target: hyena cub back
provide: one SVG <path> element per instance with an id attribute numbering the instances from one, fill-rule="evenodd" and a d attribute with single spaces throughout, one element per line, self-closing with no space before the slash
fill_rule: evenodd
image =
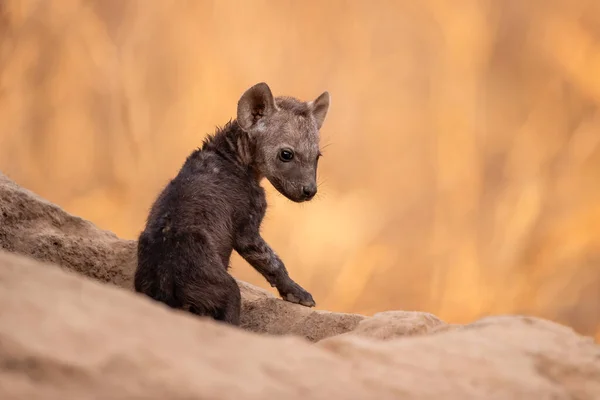
<path id="1" fill-rule="evenodd" d="M 241 300 L 240 292 L 235 280 L 227 271 L 231 254 L 234 249 L 273 286 L 285 300 L 311 307 L 315 305 L 312 295 L 291 279 L 283 262 L 260 235 L 260 226 L 266 210 L 265 192 L 260 183 L 264 177 L 283 195 L 294 202 L 310 201 L 317 192 L 316 178 L 319 156 L 319 131 L 325 119 L 329 106 L 329 94 L 325 92 L 312 101 L 305 102 L 289 97 L 274 97 L 266 83 L 259 83 L 246 91 L 239 100 L 236 119 L 206 139 L 201 147 L 190 154 L 178 174 L 162 191 L 152 206 L 146 225 L 138 240 L 138 263 L 134 280 L 135 290 L 174 308 L 187 309 L 192 313 L 239 325 Z"/>

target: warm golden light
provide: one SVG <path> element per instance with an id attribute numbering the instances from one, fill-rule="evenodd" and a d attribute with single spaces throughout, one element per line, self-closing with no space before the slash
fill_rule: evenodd
<path id="1" fill-rule="evenodd" d="M 154 197 L 206 134 L 235 116 L 236 102 L 244 89 L 265 80 L 276 94 L 311 99 L 328 89 L 332 106 L 322 131 L 325 150 L 320 169 L 320 194 L 310 203 L 299 205 L 286 200 L 267 185 L 270 205 L 263 234 L 286 263 L 294 278 L 312 293 L 320 309 L 366 313 L 393 309 L 430 311 L 451 322 L 467 322 L 486 314 L 527 313 L 561 322 L 600 339 L 600 4 L 597 0 L 417 1 L 200 1 L 64 0 L 53 2 L 7 0 L 0 4 L 0 169 L 23 186 L 121 236 L 136 239 Z M 236 255 L 233 260 L 233 275 L 267 288 L 266 282 Z"/>

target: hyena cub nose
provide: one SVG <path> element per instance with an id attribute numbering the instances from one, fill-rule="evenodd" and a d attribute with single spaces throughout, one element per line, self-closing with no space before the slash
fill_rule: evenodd
<path id="1" fill-rule="evenodd" d="M 317 185 L 315 184 L 310 184 L 302 187 L 302 189 L 305 200 L 310 200 L 316 195 L 317 191 Z"/>

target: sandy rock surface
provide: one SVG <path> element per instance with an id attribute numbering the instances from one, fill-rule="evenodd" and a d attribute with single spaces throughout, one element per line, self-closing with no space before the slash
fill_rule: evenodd
<path id="1" fill-rule="evenodd" d="M 357 336 L 381 340 L 388 340 L 405 336 L 412 336 L 450 330 L 460 327 L 460 325 L 456 325 L 448 324 L 432 314 L 421 312 L 395 311 L 387 311 L 378 313 L 369 318 L 365 318 L 359 322 L 357 326 L 352 330 L 339 335 Z"/>
<path id="2" fill-rule="evenodd" d="M 131 279 L 135 263 L 135 242 L 122 239 L 66 212 L 0 175 L 0 399 L 258 399 L 273 398 L 300 399 L 429 399 L 600 399 L 600 347 L 591 338 L 579 336 L 570 328 L 538 318 L 511 316 L 485 318 L 466 326 L 450 325 L 431 314 L 399 311 L 382 312 L 371 317 L 317 311 L 285 302 L 265 291 L 242 282 L 244 330 L 176 311 L 132 292 Z"/>
<path id="3" fill-rule="evenodd" d="M 1 252 L 0 260 L 0 398 L 5 399 L 178 399 L 262 399 L 266 398 L 309 399 L 395 399 L 400 398 L 489 399 L 593 399 L 600 395 L 600 348 L 590 339 L 581 337 L 568 328 L 546 321 L 530 318 L 490 318 L 454 331 L 395 340 L 379 341 L 349 336 L 330 337 L 315 345 L 299 337 L 258 335 L 180 312 L 174 312 L 143 297 L 22 256 Z"/>

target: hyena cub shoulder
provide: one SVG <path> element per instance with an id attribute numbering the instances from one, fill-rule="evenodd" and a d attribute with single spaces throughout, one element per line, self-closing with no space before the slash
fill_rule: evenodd
<path id="1" fill-rule="evenodd" d="M 239 325 L 241 301 L 240 291 L 235 280 L 227 271 L 231 254 L 234 249 L 274 287 L 285 300 L 311 307 L 315 305 L 312 295 L 291 279 L 283 262 L 260 235 L 260 225 L 266 210 L 265 193 L 259 182 L 265 177 L 282 195 L 295 202 L 310 201 L 317 193 L 316 174 L 320 155 L 319 132 L 329 109 L 329 95 L 326 91 L 312 101 L 305 102 L 289 97 L 274 97 L 267 84 L 259 83 L 246 91 L 238 101 L 237 118 L 204 141 L 202 147 L 191 153 L 177 175 L 162 191 L 151 208 L 146 225 L 138 239 L 138 263 L 134 280 L 135 290 L 174 308 L 188 309 L 192 313 Z"/>

